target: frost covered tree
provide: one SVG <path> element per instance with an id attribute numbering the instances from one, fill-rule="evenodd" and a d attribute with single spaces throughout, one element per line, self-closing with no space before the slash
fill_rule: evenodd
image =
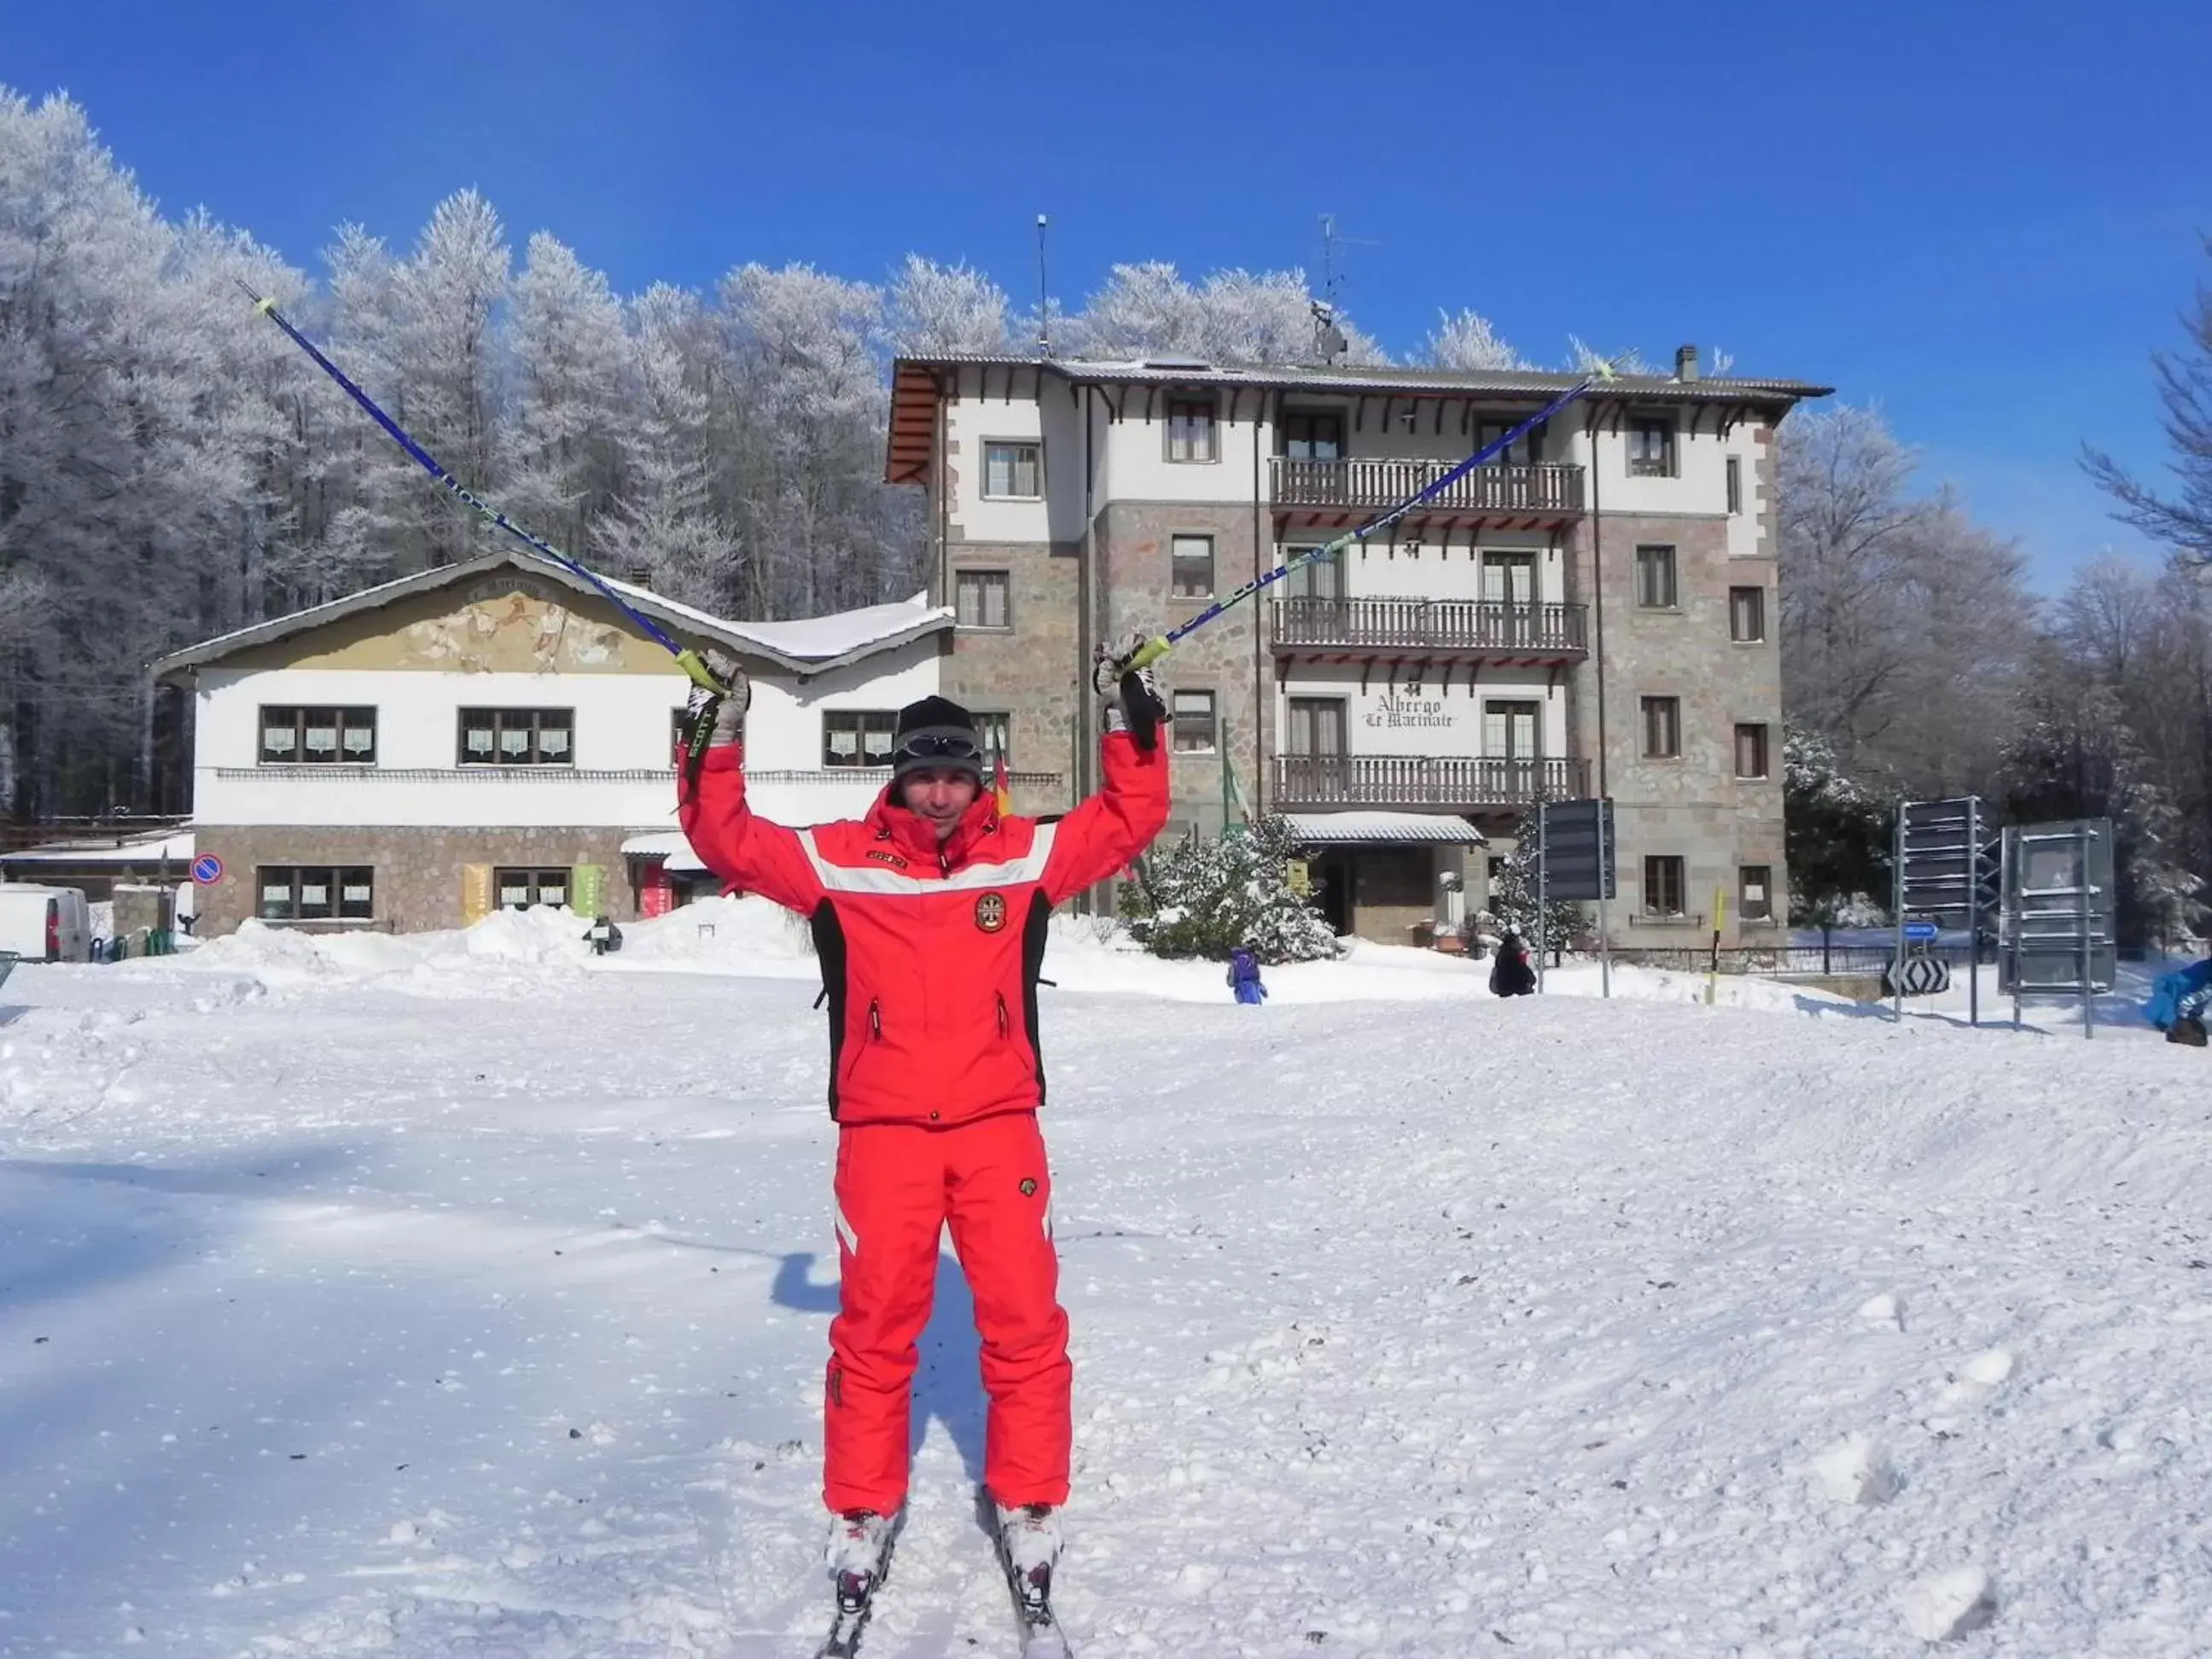
<path id="1" fill-rule="evenodd" d="M 1098 359 L 1124 359 L 1171 353 L 1223 364 L 1297 364 L 1320 361 L 1312 295 L 1303 271 L 1253 272 L 1239 270 L 1214 272 L 1197 287 L 1185 281 L 1171 263 L 1151 262 L 1114 265 L 1106 281 L 1063 329 L 1071 355 Z M 1359 364 L 1387 362 L 1379 346 L 1340 313 L 1334 321 L 1348 343 L 1339 361 Z"/>
<path id="2" fill-rule="evenodd" d="M 1015 337 L 1007 294 L 986 275 L 963 263 L 946 266 L 910 253 L 890 285 L 885 296 L 885 326 L 890 348 L 900 354 L 970 353 L 1002 354 L 1021 349 Z"/>
<path id="3" fill-rule="evenodd" d="M 2119 503 L 2119 516 L 2197 564 L 2212 564 L 2212 287 L 2200 283 L 2195 298 L 2195 311 L 2186 324 L 2187 342 L 2179 352 L 2154 352 L 2152 361 L 2163 427 L 2171 454 L 2169 466 L 2178 486 L 2170 495 L 2145 483 L 2107 453 L 2092 447 L 2085 448 L 2085 463 L 2090 473 Z M 2212 256 L 2212 237 L 2205 238 L 2205 251 Z"/>
<path id="4" fill-rule="evenodd" d="M 2185 858 L 2181 815 L 2150 768 L 2112 685 L 2049 648 L 2036 678 L 2028 724 L 2006 755 L 2006 810 L 2016 823 L 2105 817 L 2114 823 L 2117 928 L 2123 945 L 2164 945 L 2203 917 L 2202 877 Z"/>
<path id="5" fill-rule="evenodd" d="M 1265 964 L 1334 957 L 1339 947 L 1324 919 L 1290 886 L 1290 866 L 1301 850 L 1287 818 L 1267 814 L 1211 838 L 1192 837 L 1149 854 L 1138 865 L 1138 881 L 1123 886 L 1122 899 L 1128 932 L 1153 954 L 1169 957 L 1200 957 L 1224 962 L 1239 945 L 1250 945 Z"/>
<path id="6" fill-rule="evenodd" d="M 1847 407 L 1797 413 L 1781 428 L 1778 489 L 1781 639 L 1785 709 L 1792 724 L 1830 744 L 1845 771 L 1883 770 L 1914 793 L 1939 793 L 1986 787 L 2016 725 L 2020 685 L 2039 621 L 2017 549 L 1975 526 L 1948 494 L 1915 494 L 1916 460 L 1875 411 Z"/>
<path id="7" fill-rule="evenodd" d="M 1822 737 L 1793 728 L 1786 730 L 1784 746 L 1785 848 L 1790 878 L 1790 922 L 1823 929 L 1876 923 L 1887 911 L 1893 896 L 1894 799 L 1845 774 L 1831 746 Z"/>
<path id="8" fill-rule="evenodd" d="M 1439 312 L 1438 325 L 1426 338 L 1417 357 L 1422 364 L 1441 369 L 1461 371 L 1513 370 L 1529 367 L 1497 332 L 1490 320 L 1470 308 L 1454 313 Z"/>
<path id="9" fill-rule="evenodd" d="M 602 274 L 586 267 L 566 245 L 543 231 L 529 239 L 524 268 L 513 282 L 504 331 L 514 393 L 500 427 L 507 507 L 514 517 L 574 556 L 583 557 L 593 526 L 626 496 L 636 464 L 633 422 L 641 398 L 632 377 L 636 364 L 622 307 Z"/>
<path id="10" fill-rule="evenodd" d="M 1539 826 L 1534 812 L 1524 816 L 1514 827 L 1515 848 L 1490 885 L 1487 913 L 1498 931 L 1511 929 L 1528 943 L 1532 951 L 1553 952 L 1554 957 L 1589 929 L 1581 904 L 1559 899 L 1539 905 Z"/>
<path id="11" fill-rule="evenodd" d="M 592 551 L 604 565 L 619 574 L 643 574 L 655 591 L 711 609 L 735 589 L 738 556 L 735 536 L 717 510 L 713 494 L 715 462 L 705 315 L 696 294 L 657 283 L 630 307 L 631 382 L 639 402 L 631 413 L 635 435 L 627 488 L 611 512 L 592 525 Z"/>

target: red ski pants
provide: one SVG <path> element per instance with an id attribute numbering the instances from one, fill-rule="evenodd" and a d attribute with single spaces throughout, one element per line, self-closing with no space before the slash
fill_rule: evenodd
<path id="1" fill-rule="evenodd" d="M 935 1288 L 941 1231 L 947 1223 L 973 1301 L 988 1405 L 985 1485 L 1002 1504 L 1064 1504 L 1069 1489 L 1071 1364 L 1067 1353 L 1068 1319 L 1056 1302 L 1057 1258 L 1051 1234 L 1050 1185 L 1043 1143 L 1034 1113 L 1021 1110 L 939 1130 L 901 1124 L 857 1125 L 840 1132 L 835 1186 L 841 1254 L 841 1310 L 832 1322 L 825 1390 L 825 1502 L 833 1511 L 896 1512 L 908 1490 L 911 1383 Z"/>

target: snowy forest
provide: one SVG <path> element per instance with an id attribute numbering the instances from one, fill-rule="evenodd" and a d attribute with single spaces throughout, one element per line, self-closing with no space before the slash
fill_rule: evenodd
<path id="1" fill-rule="evenodd" d="M 547 231 L 514 242 L 491 202 L 465 190 L 438 204 L 409 249 L 341 225 L 311 275 L 234 227 L 162 216 L 70 100 L 0 94 L 0 815 L 35 822 L 143 805 L 147 663 L 179 646 L 476 551 L 486 531 L 452 505 L 245 297 L 240 284 L 274 300 L 454 473 L 571 554 L 725 614 L 765 620 L 908 597 L 924 584 L 921 496 L 881 483 L 890 358 L 903 349 L 1030 350 L 1042 329 L 1061 356 L 1184 350 L 1221 362 L 1310 360 L 1313 298 L 1303 272 L 1223 270 L 1191 282 L 1163 263 L 1117 264 L 1079 307 L 1042 318 L 1021 312 L 984 272 L 912 256 L 874 283 L 797 265 L 736 264 L 706 292 L 662 284 L 625 296 Z M 1918 476 L 1911 451 L 1869 407 L 1802 409 L 1783 427 L 1781 613 L 1794 814 L 1819 830 L 1793 854 L 1805 914 L 1836 915 L 1881 883 L 1869 826 L 1887 800 L 1974 791 L 2027 817 L 2109 813 L 2122 823 L 2130 935 L 2172 933 L 2194 917 L 2194 872 L 2212 861 L 2212 610 L 2199 574 L 2212 535 L 2189 542 L 2190 496 L 2178 507 L 2100 459 L 2117 505 L 2180 550 L 2165 574 L 2113 560 L 2087 565 L 2055 600 L 2031 590 L 2021 554 Z M 2160 370 L 2178 453 L 2209 465 L 2201 396 L 2212 357 L 2212 301 L 2202 301 L 2194 353 Z M 1514 367 L 1524 361 L 1475 310 L 1445 311 L 1404 360 L 1461 368 Z M 1340 317 L 1352 361 L 1389 362 L 1382 345 Z"/>

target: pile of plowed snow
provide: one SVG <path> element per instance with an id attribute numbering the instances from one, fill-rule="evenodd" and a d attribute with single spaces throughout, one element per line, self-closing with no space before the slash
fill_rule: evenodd
<path id="1" fill-rule="evenodd" d="M 548 975 L 588 971 L 677 973 L 750 978 L 816 979 L 820 972 L 805 921 L 760 897 L 706 899 L 659 918 L 623 924 L 621 950 L 595 957 L 585 939 L 591 919 L 563 908 L 498 912 L 465 929 L 401 935 L 368 932 L 309 933 L 248 921 L 234 934 L 206 942 L 167 963 L 252 979 L 273 991 L 358 981 L 434 995 L 451 992 L 461 974 L 479 994 L 506 985 L 522 991 Z M 1491 962 L 1350 939 L 1339 960 L 1269 966 L 1263 972 L 1271 1005 L 1309 1005 L 1350 1001 L 1434 1001 L 1487 997 Z M 1152 957 L 1109 920 L 1058 915 L 1052 920 L 1043 971 L 1047 991 L 1130 995 L 1206 1004 L 1230 1000 L 1223 963 Z M 1838 1003 L 1831 995 L 1764 980 L 1723 976 L 1717 999 L 1724 1006 L 1792 1012 Z M 1611 976 L 1613 996 L 1639 1000 L 1701 1002 L 1705 976 L 1616 966 Z M 1601 975 L 1595 963 L 1573 963 L 1549 976 L 1552 994 L 1598 996 Z"/>

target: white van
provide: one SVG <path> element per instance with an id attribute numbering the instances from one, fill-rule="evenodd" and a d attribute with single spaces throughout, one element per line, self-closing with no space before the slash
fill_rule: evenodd
<path id="1" fill-rule="evenodd" d="M 13 952 L 27 962 L 89 962 L 91 944 L 88 908 L 82 890 L 27 884 L 0 883 L 0 950 Z"/>

